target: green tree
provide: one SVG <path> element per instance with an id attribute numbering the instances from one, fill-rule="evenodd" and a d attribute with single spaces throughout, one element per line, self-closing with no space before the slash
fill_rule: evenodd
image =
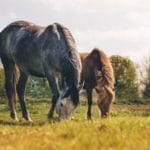
<path id="1" fill-rule="evenodd" d="M 26 92 L 27 96 L 43 98 L 44 97 L 50 97 L 51 95 L 51 93 L 48 82 L 46 78 L 40 78 L 31 76 L 28 81 L 26 88 Z"/>
<path id="2" fill-rule="evenodd" d="M 28 81 L 26 87 L 26 94 L 27 96 L 40 97 L 38 98 L 43 97 L 49 97 L 51 96 L 51 92 L 47 81 L 45 78 L 41 78 L 33 77 L 31 76 Z M 6 92 L 4 87 L 5 81 L 4 69 L 2 68 L 0 68 L 0 98 L 5 98 L 6 96 Z"/>
<path id="3" fill-rule="evenodd" d="M 148 58 L 145 58 L 145 60 L 143 64 L 141 73 L 142 77 L 142 84 L 144 88 L 143 89 L 142 94 L 143 92 L 143 97 L 146 98 L 150 98 L 150 57 L 146 57 Z"/>
<path id="4" fill-rule="evenodd" d="M 114 71 L 115 77 L 116 83 L 115 81 L 116 96 L 118 100 L 125 100 L 134 101 L 138 100 L 140 96 L 138 83 L 137 80 L 137 74 L 135 65 L 129 58 L 120 56 L 118 55 L 114 55 L 110 57 Z"/>

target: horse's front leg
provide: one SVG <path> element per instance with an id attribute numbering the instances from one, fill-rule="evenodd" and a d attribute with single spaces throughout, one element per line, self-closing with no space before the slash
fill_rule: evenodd
<path id="1" fill-rule="evenodd" d="M 92 119 L 91 106 L 92 108 L 92 89 L 86 89 L 87 94 L 88 106 L 87 115 L 87 119 L 90 120 Z"/>
<path id="2" fill-rule="evenodd" d="M 53 95 L 52 98 L 52 104 L 49 111 L 48 115 L 48 119 L 52 119 L 53 117 L 54 111 L 57 101 L 59 97 L 59 93 L 57 85 L 55 76 L 53 75 L 55 74 L 49 74 L 47 77 L 49 83 L 50 89 L 51 87 L 52 95 Z"/>

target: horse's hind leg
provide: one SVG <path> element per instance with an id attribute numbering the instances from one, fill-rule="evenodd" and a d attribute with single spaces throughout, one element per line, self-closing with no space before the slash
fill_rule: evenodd
<path id="1" fill-rule="evenodd" d="M 88 105 L 87 118 L 89 120 L 93 119 L 92 118 L 91 108 L 92 106 L 92 89 L 88 89 L 86 90 L 87 94 Z"/>
<path id="2" fill-rule="evenodd" d="M 21 108 L 22 111 L 22 115 L 24 119 L 28 121 L 32 121 L 27 111 L 27 110 L 24 98 L 25 87 L 28 77 L 26 74 L 20 71 L 20 76 L 17 86 L 17 91 L 18 95 Z"/>
<path id="3" fill-rule="evenodd" d="M 10 109 L 10 115 L 12 119 L 18 121 L 18 119 L 16 113 L 15 107 L 14 100 L 15 88 L 14 90 L 15 86 L 13 84 L 13 73 L 15 65 L 14 62 L 11 61 L 7 59 L 7 60 L 2 58 L 2 62 L 4 67 L 5 75 L 5 85 L 6 93 L 8 98 L 8 102 Z"/>

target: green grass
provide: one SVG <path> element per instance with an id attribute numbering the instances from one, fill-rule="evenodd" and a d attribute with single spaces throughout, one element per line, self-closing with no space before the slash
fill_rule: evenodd
<path id="1" fill-rule="evenodd" d="M 29 123 L 25 121 L 21 118 L 21 114 L 19 106 L 17 110 L 20 121 L 18 122 L 14 122 L 10 120 L 9 115 L 8 107 L 5 101 L 1 102 L 0 107 L 0 150 L 108 150 L 106 149 L 113 150 L 144 150 L 149 149 L 150 137 L 150 105 L 113 105 L 111 114 L 109 118 L 105 119 L 99 118 L 99 114 L 98 109 L 96 105 L 93 106 L 93 120 L 89 122 L 86 118 L 86 106 L 84 101 L 79 105 L 77 109 L 73 120 L 65 120 L 57 121 L 54 123 L 50 123 L 47 119 L 47 113 L 49 109 L 49 100 L 45 99 L 31 99 L 27 101 L 28 109 L 33 120 L 33 123 Z"/>

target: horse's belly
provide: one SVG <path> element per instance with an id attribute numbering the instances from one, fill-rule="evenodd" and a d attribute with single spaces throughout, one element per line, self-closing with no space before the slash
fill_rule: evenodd
<path id="1" fill-rule="evenodd" d="M 29 70 L 29 73 L 34 76 L 39 77 L 45 77 L 45 75 L 44 71 L 31 70 Z"/>

